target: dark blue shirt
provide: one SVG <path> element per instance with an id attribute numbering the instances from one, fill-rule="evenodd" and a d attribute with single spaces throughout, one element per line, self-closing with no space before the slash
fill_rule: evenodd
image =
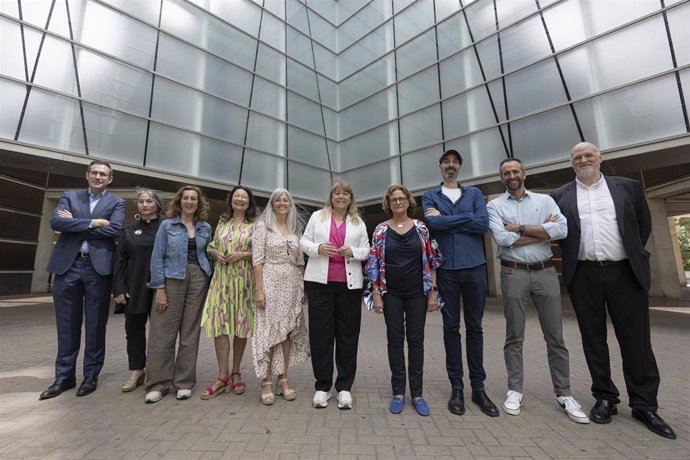
<path id="1" fill-rule="evenodd" d="M 427 225 L 446 260 L 444 265 L 439 269 L 462 269 L 476 267 L 486 263 L 483 235 L 489 228 L 489 220 L 485 200 L 481 191 L 475 187 L 460 186 L 462 192 L 460 199 L 453 203 L 443 193 L 440 185 L 426 191 L 423 195 L 422 202 L 424 211 L 433 207 L 440 212 L 442 216 L 426 217 Z"/>

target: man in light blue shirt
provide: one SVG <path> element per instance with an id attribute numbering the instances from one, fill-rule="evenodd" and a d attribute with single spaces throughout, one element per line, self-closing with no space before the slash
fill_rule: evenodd
<path id="1" fill-rule="evenodd" d="M 578 423 L 589 423 L 589 419 L 571 394 L 569 378 L 569 355 L 562 336 L 562 315 L 560 282 L 552 261 L 551 241 L 567 237 L 567 221 L 552 198 L 547 195 L 527 191 L 524 186 L 526 174 L 520 160 L 511 158 L 502 161 L 499 167 L 501 179 L 507 190 L 504 194 L 488 203 L 489 226 L 493 238 L 498 246 L 497 256 L 501 261 L 501 285 L 506 323 L 506 339 L 504 347 L 504 354 L 508 376 L 508 394 L 502 409 L 509 415 L 519 415 L 523 396 L 523 346 L 525 326 L 525 313 L 529 297 L 533 300 L 547 347 L 548 362 L 557 405 L 565 411 L 570 419 Z"/>

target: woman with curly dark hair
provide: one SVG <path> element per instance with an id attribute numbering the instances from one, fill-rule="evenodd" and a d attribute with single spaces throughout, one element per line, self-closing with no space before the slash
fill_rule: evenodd
<path id="1" fill-rule="evenodd" d="M 227 200 L 227 211 L 221 215 L 214 238 L 208 247 L 208 254 L 215 262 L 215 268 L 203 310 L 201 327 L 206 329 L 208 338 L 213 336 L 218 366 L 218 377 L 201 395 L 201 399 L 207 400 L 226 392 L 231 392 L 237 395 L 244 393 L 246 388 L 240 368 L 248 337 L 252 334 L 254 323 L 254 278 L 252 272 L 252 236 L 256 214 L 256 204 L 252 191 L 246 187 L 239 185 L 230 190 Z M 232 370 L 229 369 L 230 339 L 232 335 Z"/>
<path id="2" fill-rule="evenodd" d="M 191 184 L 181 188 L 169 203 L 166 215 L 168 219 L 162 222 L 156 235 L 151 261 L 151 280 L 146 286 L 156 290 L 154 305 L 151 314 L 148 348 L 146 382 L 147 392 L 145 400 L 148 404 L 158 402 L 173 386 L 178 400 L 189 399 L 192 394 L 192 388 L 196 382 L 196 365 L 199 343 L 202 303 L 207 290 L 211 269 L 206 253 L 206 248 L 212 237 L 211 228 L 207 222 L 209 205 L 200 188 Z M 175 345 L 179 334 L 179 347 L 175 355 Z"/>

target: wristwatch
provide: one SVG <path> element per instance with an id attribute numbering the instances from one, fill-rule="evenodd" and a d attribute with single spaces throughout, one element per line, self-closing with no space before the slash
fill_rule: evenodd
<path id="1" fill-rule="evenodd" d="M 519 225 L 518 230 L 520 235 L 524 235 L 524 233 L 526 229 L 525 225 Z"/>

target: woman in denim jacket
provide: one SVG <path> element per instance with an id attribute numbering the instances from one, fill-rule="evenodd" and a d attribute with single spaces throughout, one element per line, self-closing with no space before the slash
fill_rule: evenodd
<path id="1" fill-rule="evenodd" d="M 196 366 L 199 342 L 202 305 L 212 270 L 206 254 L 206 248 L 212 237 L 211 228 L 207 221 L 209 205 L 198 186 L 187 185 L 182 187 L 170 202 L 166 215 L 168 219 L 162 222 L 156 235 L 151 261 L 151 280 L 146 286 L 156 290 L 153 309 L 151 313 L 147 360 L 146 386 L 147 390 L 145 401 L 149 403 L 158 402 L 170 389 L 171 384 L 176 390 L 177 400 L 189 399 L 192 394 L 192 388 L 196 382 Z M 175 356 L 175 344 L 179 334 L 179 347 Z"/>

